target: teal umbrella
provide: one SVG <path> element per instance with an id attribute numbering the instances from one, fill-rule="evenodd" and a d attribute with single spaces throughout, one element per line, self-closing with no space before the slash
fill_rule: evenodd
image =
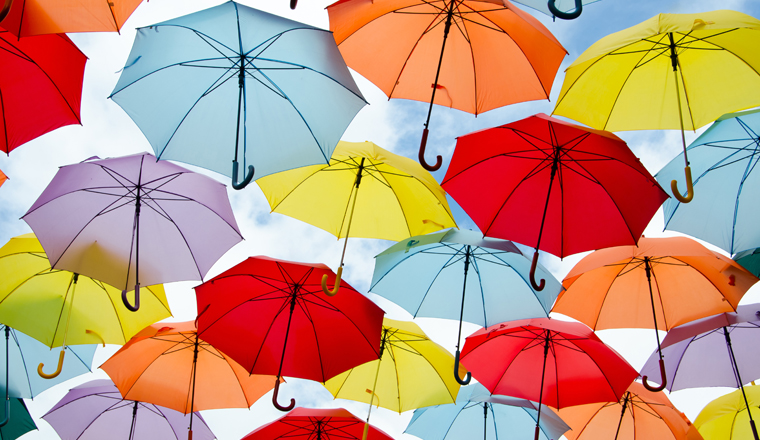
<path id="1" fill-rule="evenodd" d="M 743 267 L 756 276 L 760 277 L 760 248 L 753 248 L 755 249 L 749 249 L 738 253 L 732 258 Z"/>
<path id="2" fill-rule="evenodd" d="M 9 406 L 12 416 L 7 423 L 0 428 L 0 440 L 12 440 L 17 438 L 32 430 L 36 430 L 37 428 L 23 400 L 18 398 L 11 398 Z M 6 418 L 6 409 L 0 409 L 0 418 Z M 0 388 L 0 393 L 5 393 L 4 389 Z"/>

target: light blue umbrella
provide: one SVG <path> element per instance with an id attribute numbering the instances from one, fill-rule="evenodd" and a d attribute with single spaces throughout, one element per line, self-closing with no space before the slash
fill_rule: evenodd
<path id="1" fill-rule="evenodd" d="M 539 404 L 528 400 L 504 396 L 492 396 L 482 384 L 474 384 L 460 390 L 455 405 L 441 405 L 418 409 L 414 413 L 405 433 L 414 435 L 424 440 L 477 439 L 482 432 L 484 439 L 526 439 L 534 436 Z M 540 439 L 557 440 L 570 428 L 557 414 L 542 404 L 541 417 L 539 424 Z"/>
<path id="2" fill-rule="evenodd" d="M 231 1 L 202 11 L 139 29 L 131 52 L 111 98 L 123 108 L 147 137 L 159 159 L 172 159 L 206 168 L 232 177 L 234 187 L 239 190 L 251 181 L 255 167 L 257 177 L 308 165 L 327 164 L 338 141 L 355 115 L 366 103 L 348 70 L 330 32 L 270 14 Z M 242 182 L 238 183 L 238 159 L 247 171 Z"/>
<path id="3" fill-rule="evenodd" d="M 684 204 L 673 198 L 666 200 L 663 206 L 665 223 L 665 229 L 682 232 L 710 243 L 732 254 L 745 250 L 760 247 L 760 230 L 757 226 L 757 221 L 760 216 L 760 204 L 756 203 L 760 195 L 760 172 L 754 172 L 760 157 L 760 109 L 723 115 L 686 149 L 694 179 L 694 187 L 700 186 L 700 190 L 690 203 Z M 683 152 L 665 166 L 655 177 L 663 184 L 682 175 L 683 161 Z"/>
<path id="4" fill-rule="evenodd" d="M 529 280 L 531 261 L 510 241 L 484 237 L 477 232 L 452 229 L 439 233 L 415 236 L 395 244 L 375 257 L 375 266 L 370 291 L 386 298 L 402 307 L 415 317 L 430 317 L 459 320 L 459 333 L 456 352 L 455 375 L 462 385 L 466 385 L 470 378 L 469 373 L 463 381 L 458 374 L 462 320 L 487 327 L 510 320 L 547 317 L 555 300 L 562 288 L 560 283 L 544 268 L 539 265 L 536 276 L 546 279 L 545 288 L 541 291 L 534 290 Z"/>

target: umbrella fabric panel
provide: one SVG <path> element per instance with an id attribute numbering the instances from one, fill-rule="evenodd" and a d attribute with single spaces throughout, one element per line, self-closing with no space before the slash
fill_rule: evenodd
<path id="1" fill-rule="evenodd" d="M 0 24 L 19 37 L 47 34 L 54 34 L 78 32 L 119 31 L 127 19 L 143 0 L 114 0 L 107 2 L 96 0 L 87 1 L 77 0 L 26 0 L 12 2 L 7 16 Z"/>
<path id="2" fill-rule="evenodd" d="M 261 426 L 244 437 L 243 440 L 264 440 L 285 438 L 311 440 L 317 438 L 329 440 L 337 439 L 348 440 L 354 440 L 363 439 L 363 432 L 365 423 L 343 408 L 329 409 L 296 408 L 286 415 L 268 424 Z M 390 436 L 377 428 L 369 425 L 366 440 L 393 440 Z"/>
<path id="3" fill-rule="evenodd" d="M 754 438 L 749 421 L 749 415 L 740 389 L 709 402 L 702 410 L 694 421 L 694 425 L 705 440 L 729 440 L 750 439 Z M 760 420 L 760 391 L 760 387 L 754 386 L 748 386 L 744 388 L 753 420 Z"/>

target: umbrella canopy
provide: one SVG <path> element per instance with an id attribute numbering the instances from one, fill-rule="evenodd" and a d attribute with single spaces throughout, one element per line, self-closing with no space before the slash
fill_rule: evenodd
<path id="1" fill-rule="evenodd" d="M 228 250 L 242 239 L 229 202 L 225 186 L 208 177 L 165 161 L 160 162 L 147 152 L 123 157 L 87 161 L 61 167 L 51 182 L 23 217 L 42 243 L 53 268 L 67 270 L 92 277 L 124 290 L 122 298 L 126 307 L 135 312 L 140 307 L 139 286 L 184 280 L 201 280 L 213 264 Z M 136 288 L 134 306 L 129 303 L 125 292 Z"/>
<path id="2" fill-rule="evenodd" d="M 756 276 L 760 276 L 760 248 L 756 248 L 740 252 L 735 255 L 733 259 L 743 267 Z"/>
<path id="3" fill-rule="evenodd" d="M 328 6 L 330 28 L 348 65 L 377 86 L 390 98 L 402 98 L 430 103 L 419 155 L 420 162 L 432 171 L 439 169 L 443 160 L 438 156 L 435 166 L 426 165 L 424 154 L 432 105 L 436 104 L 476 114 L 510 104 L 533 100 L 548 99 L 555 76 L 566 51 L 554 36 L 537 19 L 515 7 L 508 0 L 386 0 L 382 1 L 342 0 Z"/>
<path id="4" fill-rule="evenodd" d="M 21 145 L 46 133 L 66 125 L 81 124 L 80 110 L 84 71 L 87 58 L 65 34 L 20 39 L 14 36 L 0 24 L 0 63 L 3 67 L 0 71 L 0 88 L 3 92 L 0 96 L 0 150 L 8 153 Z M 13 4 L 21 4 L 25 2 L 18 0 Z"/>
<path id="5" fill-rule="evenodd" d="M 539 404 L 527 400 L 504 396 L 494 396 L 482 385 L 478 383 L 463 389 L 459 394 L 455 405 L 442 405 L 416 410 L 404 433 L 413 435 L 425 440 L 452 440 L 464 438 L 479 438 L 479 432 L 483 431 L 483 439 L 514 438 L 527 438 L 531 435 L 537 416 Z M 559 439 L 569 428 L 551 408 L 542 405 L 543 419 L 540 423 L 540 439 L 545 440 Z"/>
<path id="6" fill-rule="evenodd" d="M 694 141 L 687 149 L 694 178 L 693 185 L 705 196 L 686 204 L 670 198 L 663 204 L 665 229 L 678 231 L 708 242 L 732 254 L 749 249 L 760 247 L 760 233 L 754 223 L 760 214 L 756 201 L 760 195 L 753 190 L 760 187 L 760 173 L 754 173 L 760 154 L 760 109 L 723 115 Z M 661 183 L 678 177 L 683 158 L 681 153 L 655 175 Z"/>
<path id="7" fill-rule="evenodd" d="M 94 380 L 72 388 L 53 408 L 41 417 L 53 427 L 62 440 L 94 440 L 106 438 L 120 438 L 148 440 L 184 439 L 187 428 L 187 416 L 177 411 L 148 403 L 123 399 L 118 390 L 109 380 Z M 195 440 L 212 440 L 216 438 L 198 413 L 194 415 L 199 421 L 195 429 L 194 436 Z"/>
<path id="8" fill-rule="evenodd" d="M 45 34 L 88 32 L 120 31 L 124 23 L 143 0 L 110 0 L 106 2 L 99 0 L 6 0 L 4 11 L 0 11 L 0 26 L 7 29 L 17 37 L 22 37 Z"/>
<path id="9" fill-rule="evenodd" d="M 554 114 L 565 116 L 595 128 L 613 131 L 651 129 L 681 129 L 686 171 L 687 195 L 683 196 L 678 190 L 675 180 L 670 182 L 673 195 L 686 204 L 694 195 L 683 130 L 694 130 L 711 122 L 724 114 L 760 105 L 760 59 L 754 49 L 760 44 L 760 20 L 736 11 L 720 10 L 693 14 L 661 14 L 632 27 L 607 36 L 593 44 L 568 67 Z"/>
<path id="10" fill-rule="evenodd" d="M 335 274 L 325 265 L 292 262 L 259 256 L 250 258 L 195 288 L 199 311 L 198 332 L 200 337 L 239 363 L 251 374 L 277 375 L 273 400 L 278 409 L 289 410 L 296 404 L 291 398 L 290 407 L 281 406 L 276 402 L 281 376 L 289 376 L 323 382 L 340 373 L 363 363 L 379 358 L 379 351 L 383 311 L 368 299 L 345 282 L 340 282 L 344 293 L 334 297 L 325 296 L 320 285 L 324 275 L 335 282 Z"/>
<path id="11" fill-rule="evenodd" d="M 747 409 L 749 406 L 753 419 L 760 419 L 760 386 L 748 386 L 743 389 L 749 402 L 748 406 L 741 391 L 737 390 L 709 402 L 702 410 L 694 421 L 694 425 L 705 440 L 742 440 L 756 438 L 754 427 L 749 424 L 749 414 Z"/>
<path id="12" fill-rule="evenodd" d="M 364 423 L 346 410 L 341 408 L 331 409 L 320 409 L 298 408 L 279 419 L 258 428 L 245 436 L 242 440 L 260 440 L 281 439 L 310 440 L 314 439 L 329 440 L 393 440 L 389 435 L 374 427 L 370 427 L 368 431 L 364 429 Z"/>
<path id="13" fill-rule="evenodd" d="M 571 429 L 564 434 L 568 440 L 588 440 L 604 438 L 613 438 L 617 440 L 653 439 L 670 440 L 703 440 L 697 430 L 680 410 L 674 407 L 665 394 L 646 390 L 642 384 L 634 381 L 619 402 L 595 403 L 564 408 L 558 411 L 559 416 L 570 425 Z"/>
<path id="14" fill-rule="evenodd" d="M 38 429 L 27 408 L 22 398 L 11 398 L 8 405 L 3 407 L 0 411 L 0 418 L 7 421 L 4 425 L 0 426 L 0 440 L 13 440 L 22 436 L 28 432 Z M 0 387 L 0 394 L 5 394 L 3 387 Z M 7 408 L 10 408 L 10 416 L 9 414 Z"/>
<path id="15" fill-rule="evenodd" d="M 330 32 L 244 6 L 231 1 L 202 11 L 139 29 L 134 45 L 111 98 L 125 110 L 146 136 L 159 159 L 171 159 L 196 165 L 232 177 L 234 187 L 240 189 L 251 181 L 254 165 L 257 177 L 302 166 L 328 162 L 335 146 L 354 116 L 366 103 L 343 61 Z M 238 157 L 242 163 L 244 179 L 238 184 Z"/>
<path id="16" fill-rule="evenodd" d="M 401 413 L 412 409 L 455 402 L 460 388 L 450 371 L 454 368 L 454 357 L 445 349 L 429 339 L 425 333 L 414 323 L 394 320 L 385 318 L 383 322 L 380 350 L 380 359 L 368 362 L 341 373 L 325 382 L 325 386 L 334 397 L 372 404 Z"/>

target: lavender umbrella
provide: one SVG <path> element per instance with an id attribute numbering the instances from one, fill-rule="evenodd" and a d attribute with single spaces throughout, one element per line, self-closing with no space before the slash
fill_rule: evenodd
<path id="1" fill-rule="evenodd" d="M 180 412 L 159 406 L 142 402 L 122 399 L 120 392 L 110 380 L 94 380 L 71 389 L 52 409 L 42 416 L 55 430 L 62 440 L 138 439 L 143 440 L 164 440 L 185 438 L 190 415 L 185 415 Z M 199 440 L 212 440 L 216 438 L 199 414 L 195 412 L 194 439 Z"/>
<path id="2" fill-rule="evenodd" d="M 136 311 L 139 307 L 139 286 L 186 280 L 201 280 L 213 264 L 228 250 L 242 239 L 232 212 L 225 186 L 206 176 L 193 172 L 167 161 L 158 161 L 150 153 L 98 160 L 89 159 L 78 164 L 63 166 L 23 218 L 30 226 L 43 246 L 53 268 L 66 270 L 99 280 L 123 290 L 122 299 L 129 310 Z M 127 292 L 135 287 L 135 306 L 128 303 Z"/>

